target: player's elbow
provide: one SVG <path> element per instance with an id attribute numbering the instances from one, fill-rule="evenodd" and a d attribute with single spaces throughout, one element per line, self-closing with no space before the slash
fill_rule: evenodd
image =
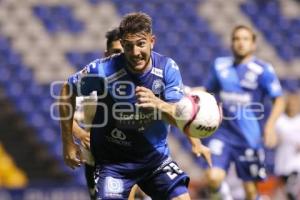
<path id="1" fill-rule="evenodd" d="M 76 95 L 74 91 L 73 92 L 73 88 L 72 85 L 67 82 L 63 83 L 63 84 L 60 91 L 60 95 L 59 99 L 63 99 L 62 100 L 73 98 L 77 96 Z"/>

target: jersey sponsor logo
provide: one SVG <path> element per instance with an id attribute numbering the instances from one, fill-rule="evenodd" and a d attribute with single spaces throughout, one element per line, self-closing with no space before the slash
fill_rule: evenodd
<path id="1" fill-rule="evenodd" d="M 118 71 L 117 72 L 112 74 L 113 75 L 108 76 L 107 79 L 108 83 L 111 83 L 119 79 L 128 73 L 124 70 L 126 69 L 122 69 Z"/>
<path id="2" fill-rule="evenodd" d="M 163 91 L 165 87 L 165 86 L 162 80 L 160 79 L 156 79 L 155 81 L 154 79 L 152 86 L 152 90 L 154 94 L 161 94 Z"/>
<path id="3" fill-rule="evenodd" d="M 122 198 L 122 194 L 124 190 L 124 185 L 122 180 L 120 179 L 115 178 L 111 177 L 106 177 L 105 180 L 105 197 L 114 198 Z"/>
<path id="4" fill-rule="evenodd" d="M 110 133 L 110 136 L 107 136 L 105 137 L 108 142 L 115 143 L 115 144 L 128 147 L 132 145 L 131 142 L 125 140 L 127 139 L 126 135 L 123 132 L 116 128 Z"/>
<path id="5" fill-rule="evenodd" d="M 135 93 L 135 86 L 132 82 L 128 81 L 115 81 L 117 82 L 113 83 L 112 88 L 113 97 L 119 99 L 129 99 L 134 97 Z"/>
<path id="6" fill-rule="evenodd" d="M 242 87 L 254 90 L 255 89 L 257 88 L 258 84 L 259 83 L 247 80 L 242 80 L 240 83 Z"/>
<path id="7" fill-rule="evenodd" d="M 156 114 L 152 112 L 150 113 L 139 112 L 135 113 L 129 113 L 121 112 L 119 116 L 118 115 L 118 120 L 122 120 L 120 121 L 127 120 L 153 120 L 154 118 L 154 114 Z"/>
<path id="8" fill-rule="evenodd" d="M 221 93 L 220 91 L 220 96 L 222 100 L 223 103 L 230 103 L 240 105 L 246 105 L 250 103 L 252 99 L 250 94 L 248 93 L 242 93 L 226 92 L 222 91 Z"/>
<path id="9" fill-rule="evenodd" d="M 116 128 L 112 130 L 114 131 L 111 132 L 111 136 L 116 139 L 122 140 L 126 140 L 126 135 L 121 131 Z"/>
<path id="10" fill-rule="evenodd" d="M 159 77 L 163 78 L 163 73 L 162 69 L 157 68 L 153 67 L 151 71 L 151 74 L 153 74 Z"/>
<path id="11" fill-rule="evenodd" d="M 258 65 L 255 63 L 249 63 L 247 66 L 249 70 L 245 73 L 243 80 L 241 80 L 240 85 L 246 88 L 252 89 L 256 89 L 258 85 L 257 78 L 258 80 L 258 77 L 263 71 L 262 67 Z"/>

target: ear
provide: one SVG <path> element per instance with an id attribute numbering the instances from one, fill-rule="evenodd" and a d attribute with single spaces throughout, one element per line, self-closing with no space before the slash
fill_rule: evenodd
<path id="1" fill-rule="evenodd" d="M 155 35 L 152 35 L 150 40 L 151 42 L 151 51 L 154 47 L 154 46 L 156 39 Z"/>

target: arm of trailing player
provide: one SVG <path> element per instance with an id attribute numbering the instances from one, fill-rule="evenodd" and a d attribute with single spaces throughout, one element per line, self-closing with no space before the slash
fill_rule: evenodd
<path id="1" fill-rule="evenodd" d="M 76 96 L 88 96 L 91 92 L 95 91 L 99 92 L 99 91 L 103 90 L 105 83 L 103 77 L 103 70 L 99 70 L 102 68 L 100 60 L 95 60 L 80 71 L 76 73 L 69 77 L 68 83 L 64 84 L 61 93 L 60 109 L 62 134 L 65 139 L 69 141 L 73 140 L 71 136 L 72 130 L 73 118 L 75 110 L 75 102 Z"/>
<path id="2" fill-rule="evenodd" d="M 72 125 L 75 106 L 75 100 L 76 96 L 72 91 L 69 84 L 65 83 L 62 88 L 61 90 L 61 94 L 59 107 L 60 117 L 61 130 L 62 134 L 63 152 L 63 158 L 67 166 L 68 166 L 73 169 L 80 166 L 82 162 L 82 160 L 80 154 L 80 150 L 78 146 L 74 143 L 72 133 Z M 78 157 L 79 154 L 79 159 Z"/>
<path id="3" fill-rule="evenodd" d="M 285 101 L 283 95 L 283 94 L 280 83 L 278 79 L 272 66 L 268 64 L 262 75 L 260 81 L 266 93 L 269 97 L 273 99 L 273 104 L 271 112 L 267 121 L 267 123 L 272 123 L 272 125 L 275 125 L 276 120 L 277 120 L 284 110 L 285 106 Z"/>
<path id="4" fill-rule="evenodd" d="M 73 120 L 73 127 L 72 125 L 73 131 L 72 131 L 74 135 L 74 136 L 80 140 L 82 145 L 86 148 L 89 149 L 90 147 L 90 133 L 85 130 L 79 126 L 79 124 L 75 121 L 77 120 Z"/>
<path id="5" fill-rule="evenodd" d="M 74 143 L 73 138 L 72 132 L 73 118 L 75 110 L 75 104 L 76 96 L 81 95 L 89 95 L 93 91 L 100 91 L 104 86 L 103 77 L 101 73 L 99 73 L 104 71 L 99 70 L 99 66 L 101 63 L 96 60 L 90 64 L 82 70 L 73 75 L 68 79 L 68 83 L 64 84 L 61 91 L 60 106 L 59 104 L 60 115 L 61 119 L 60 119 L 62 135 L 63 149 L 64 161 L 69 167 L 73 168 L 80 166 L 83 161 L 81 155 L 80 148 Z M 99 82 L 100 78 L 102 78 L 102 82 Z"/>
<path id="6" fill-rule="evenodd" d="M 76 96 L 74 92 L 73 93 L 70 84 L 66 83 L 62 86 L 60 97 L 59 106 L 60 120 L 62 136 L 63 144 L 73 142 L 72 131 L 73 119 L 75 107 L 75 104 Z"/>
<path id="7" fill-rule="evenodd" d="M 283 113 L 285 106 L 285 102 L 279 80 L 278 79 L 272 66 L 271 65 L 267 65 L 261 77 L 260 82 L 263 88 L 268 96 L 273 99 L 273 104 L 270 115 L 269 116 L 266 122 L 264 129 L 264 141 L 266 146 L 271 148 L 275 146 L 277 142 L 277 140 L 275 132 L 275 124 L 280 115 Z"/>

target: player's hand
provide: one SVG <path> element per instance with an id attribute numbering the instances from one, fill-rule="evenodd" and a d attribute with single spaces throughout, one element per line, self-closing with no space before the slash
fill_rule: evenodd
<path id="1" fill-rule="evenodd" d="M 139 107 L 152 109 L 159 108 L 161 108 L 160 107 L 162 103 L 161 99 L 155 96 L 151 90 L 147 88 L 139 86 L 137 86 L 135 92 L 137 99 L 137 104 Z"/>
<path id="2" fill-rule="evenodd" d="M 83 147 L 87 149 L 90 149 L 90 132 L 88 132 L 84 130 L 82 130 L 82 133 L 80 137 L 79 138 Z"/>
<path id="3" fill-rule="evenodd" d="M 83 161 L 80 148 L 79 145 L 75 144 L 72 140 L 71 142 L 65 142 L 63 145 L 63 156 L 65 164 L 71 168 L 74 169 L 77 167 L 80 167 L 83 162 Z"/>
<path id="4" fill-rule="evenodd" d="M 209 148 L 201 144 L 199 149 L 193 151 L 197 152 L 196 156 L 198 157 L 203 156 L 206 161 L 211 169 L 212 165 L 211 152 Z"/>
<path id="5" fill-rule="evenodd" d="M 264 142 L 265 146 L 269 148 L 273 148 L 277 145 L 278 141 L 278 138 L 276 133 L 272 125 L 270 125 L 267 123 L 264 130 Z"/>
<path id="6" fill-rule="evenodd" d="M 192 138 L 190 137 L 189 139 L 191 143 L 192 147 L 192 153 L 196 156 L 198 157 L 203 156 L 207 163 L 208 163 L 209 167 L 212 167 L 212 164 L 211 153 L 210 149 L 202 144 L 201 144 L 200 140 L 196 138 Z"/>

